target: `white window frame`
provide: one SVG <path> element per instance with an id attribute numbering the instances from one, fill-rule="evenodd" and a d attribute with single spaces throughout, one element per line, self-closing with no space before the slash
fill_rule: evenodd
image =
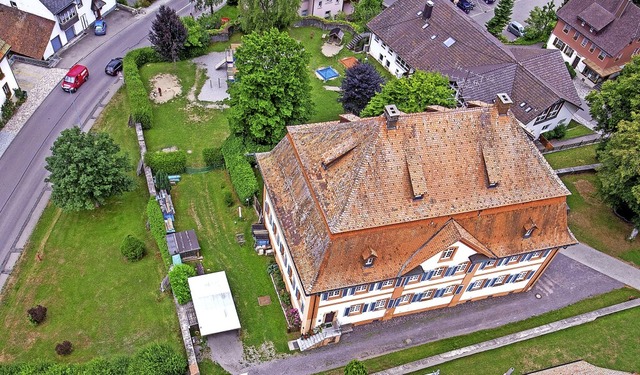
<path id="1" fill-rule="evenodd" d="M 421 301 L 427 300 L 433 298 L 434 293 L 434 289 L 430 289 L 423 292 L 422 298 L 421 296 Z"/>
<path id="2" fill-rule="evenodd" d="M 399 299 L 399 304 L 407 303 L 409 302 L 412 295 L 413 294 L 404 294 L 406 295 L 402 295 Z"/>
<path id="3" fill-rule="evenodd" d="M 421 275 L 412 275 L 411 277 L 410 275 L 407 282 L 409 283 L 414 282 L 419 280 L 420 276 Z"/>
<path id="4" fill-rule="evenodd" d="M 582 47 L 586 47 L 586 45 L 587 45 L 589 41 L 585 35 L 583 38 L 583 40 L 581 44 Z"/>
<path id="5" fill-rule="evenodd" d="M 443 296 L 449 295 L 454 293 L 457 286 L 458 285 L 451 285 L 447 286 L 443 294 Z"/>
<path id="6" fill-rule="evenodd" d="M 374 262 L 374 257 L 370 257 L 366 259 L 364 265 L 365 267 L 369 267 L 373 266 Z"/>
<path id="7" fill-rule="evenodd" d="M 362 306 L 362 304 L 357 304 L 349 307 L 349 311 L 348 315 L 356 314 L 361 312 Z"/>
<path id="8" fill-rule="evenodd" d="M 445 268 L 446 267 L 439 267 L 434 270 L 434 273 L 432 277 L 436 277 L 443 276 Z"/>
<path id="9" fill-rule="evenodd" d="M 600 53 L 597 57 L 599 60 L 604 61 L 607 55 L 603 50 L 600 50 Z"/>
<path id="10" fill-rule="evenodd" d="M 506 278 L 506 275 L 500 275 L 493 284 L 495 286 L 503 285 Z"/>
<path id="11" fill-rule="evenodd" d="M 469 262 L 465 262 L 461 263 L 456 266 L 454 274 L 457 274 L 466 270 L 469 264 Z"/>
<path id="12" fill-rule="evenodd" d="M 339 290 L 334 290 L 327 292 L 327 297 L 328 299 L 338 297 L 340 297 L 341 291 Z"/>
<path id="13" fill-rule="evenodd" d="M 360 292 L 364 292 L 368 290 L 368 286 L 366 285 L 360 285 L 355 287 L 355 291 L 356 293 Z"/>
<path id="14" fill-rule="evenodd" d="M 572 27 L 565 23 L 563 27 L 563 33 L 567 34 L 571 31 Z"/>
<path id="15" fill-rule="evenodd" d="M 395 285 L 394 284 L 394 280 L 392 279 L 388 280 L 382 281 L 381 288 L 383 288 Z"/>
<path id="16" fill-rule="evenodd" d="M 477 281 L 473 281 L 471 285 L 471 289 L 469 290 L 476 290 L 481 288 L 485 280 L 475 280 Z"/>
<path id="17" fill-rule="evenodd" d="M 378 310 L 383 309 L 385 308 L 388 300 L 387 299 L 384 299 L 376 301 L 374 306 L 374 310 Z"/>
<path id="18" fill-rule="evenodd" d="M 514 282 L 517 282 L 525 280 L 526 276 L 528 275 L 529 271 L 524 271 L 520 273 L 516 276 Z"/>
<path id="19" fill-rule="evenodd" d="M 453 246 L 452 246 L 443 251 L 443 252 L 440 259 L 443 260 L 448 260 L 452 258 L 455 254 L 457 250 L 457 247 Z"/>

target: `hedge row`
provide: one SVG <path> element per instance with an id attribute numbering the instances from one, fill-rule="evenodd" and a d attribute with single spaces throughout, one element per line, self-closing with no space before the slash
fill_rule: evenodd
<path id="1" fill-rule="evenodd" d="M 147 211 L 147 217 L 151 233 L 158 247 L 164 263 L 167 268 L 172 264 L 166 239 L 166 231 L 163 214 L 158 203 L 154 197 L 151 197 L 148 203 L 146 211 Z"/>
<path id="2" fill-rule="evenodd" d="M 258 182 L 251 165 L 244 155 L 245 149 L 241 139 L 232 135 L 227 138 L 223 144 L 222 151 L 226 168 L 228 171 L 235 190 L 241 202 L 245 203 L 249 203 L 258 191 Z"/>
<path id="3" fill-rule="evenodd" d="M 169 273 L 169 279 L 173 293 L 179 304 L 183 305 L 192 299 L 188 282 L 188 278 L 197 275 L 194 269 L 191 265 L 185 264 L 179 264 L 172 267 Z"/>
<path id="4" fill-rule="evenodd" d="M 224 167 L 224 157 L 222 151 L 220 147 L 213 148 L 207 148 L 203 149 L 203 158 L 207 166 L 219 169 Z"/>
<path id="5" fill-rule="evenodd" d="M 159 61 L 157 54 L 151 47 L 147 47 L 133 50 L 126 54 L 123 63 L 123 71 L 125 79 L 126 90 L 129 100 L 131 106 L 132 116 L 135 122 L 141 123 L 143 129 L 150 129 L 153 118 L 152 105 L 147 92 L 139 73 L 139 68 L 146 63 Z"/>
<path id="6" fill-rule="evenodd" d="M 186 151 L 178 150 L 180 151 L 166 152 L 157 151 L 155 152 L 147 152 L 145 155 L 145 164 L 151 168 L 154 174 L 156 174 L 161 171 L 169 175 L 182 173 L 186 170 L 187 156 Z"/>
<path id="7" fill-rule="evenodd" d="M 132 357 L 122 356 L 116 356 L 108 358 L 96 358 L 86 363 L 78 364 L 43 362 L 35 362 L 12 364 L 0 364 L 0 374 L 5 375 L 98 375 L 108 374 L 113 375 L 183 375 L 187 369 L 187 361 L 183 356 L 171 347 L 165 344 L 153 344 L 141 349 Z"/>

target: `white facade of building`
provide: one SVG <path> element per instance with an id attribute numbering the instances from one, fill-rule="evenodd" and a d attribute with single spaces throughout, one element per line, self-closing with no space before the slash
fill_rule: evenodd
<path id="1" fill-rule="evenodd" d="M 388 46 L 379 38 L 374 34 L 372 34 L 368 53 L 388 70 L 398 78 L 406 74 L 412 73 L 413 69 L 403 60 Z"/>
<path id="2" fill-rule="evenodd" d="M 7 56 L 4 56 L 0 61 L 0 88 L 3 88 L 0 92 L 0 107 L 14 94 L 13 90 L 19 88 L 19 87 L 11 68 L 9 64 Z"/>
<path id="3" fill-rule="evenodd" d="M 301 2 L 299 10 L 299 16 L 314 16 L 322 18 L 332 18 L 336 16 L 339 12 L 343 11 L 343 0 L 305 0 Z"/>
<path id="4" fill-rule="evenodd" d="M 559 109 L 551 107 L 545 111 L 550 119 L 537 123 L 536 124 L 537 119 L 530 121 L 526 126 L 536 139 L 543 133 L 550 131 L 561 125 L 568 125 L 578 108 L 574 105 L 565 101 Z M 557 115 L 553 116 L 554 112 L 557 109 Z M 539 117 L 543 118 L 544 113 Z"/>

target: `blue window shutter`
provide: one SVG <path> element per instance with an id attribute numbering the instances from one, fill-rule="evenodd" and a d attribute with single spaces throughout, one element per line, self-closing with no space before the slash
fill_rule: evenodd
<path id="1" fill-rule="evenodd" d="M 468 268 L 467 273 L 471 273 L 474 269 L 476 265 L 477 264 L 470 264 L 472 265 Z"/>
<path id="2" fill-rule="evenodd" d="M 526 279 L 528 280 L 528 279 L 532 278 L 532 276 L 536 273 L 533 271 L 529 271 L 529 274 Z"/>
<path id="3" fill-rule="evenodd" d="M 497 280 L 497 278 L 495 278 L 491 279 L 488 283 L 487 286 L 492 287 L 495 283 Z"/>
<path id="4" fill-rule="evenodd" d="M 423 273 L 420 279 L 421 282 L 426 280 L 428 276 L 428 272 L 424 272 L 426 273 Z"/>
<path id="5" fill-rule="evenodd" d="M 463 289 L 463 285 L 459 285 L 457 288 L 457 290 L 455 292 L 456 295 L 461 293 Z"/>
<path id="6" fill-rule="evenodd" d="M 405 286 L 408 282 L 409 278 L 408 277 L 404 277 L 406 278 L 403 278 L 402 286 Z"/>
<path id="7" fill-rule="evenodd" d="M 509 283 L 513 280 L 511 279 L 515 279 L 516 275 L 510 275 L 507 279 L 505 283 Z"/>
<path id="8" fill-rule="evenodd" d="M 393 307 L 394 301 L 393 299 L 389 299 L 387 306 L 387 308 L 389 308 Z"/>
<path id="9" fill-rule="evenodd" d="M 418 293 L 417 296 L 416 301 L 420 301 L 422 298 L 424 294 L 425 293 Z"/>
<path id="10" fill-rule="evenodd" d="M 551 251 L 551 249 L 547 249 L 543 254 L 542 257 L 547 257 Z"/>
<path id="11" fill-rule="evenodd" d="M 482 262 L 482 263 L 479 269 L 482 270 L 485 268 L 486 264 L 486 262 Z"/>
<path id="12" fill-rule="evenodd" d="M 500 260 L 498 264 L 498 266 L 502 266 L 504 264 L 508 261 L 508 258 L 504 258 L 500 259 Z"/>
<path id="13" fill-rule="evenodd" d="M 372 291 L 375 290 L 375 283 L 371 283 L 368 288 L 368 291 Z"/>
<path id="14" fill-rule="evenodd" d="M 348 316 L 349 314 L 349 307 L 348 307 L 346 308 L 345 309 L 343 317 L 344 316 Z"/>
<path id="15" fill-rule="evenodd" d="M 444 293 L 445 289 L 438 289 L 435 294 L 434 297 L 434 298 L 438 298 L 439 297 Z"/>
<path id="16" fill-rule="evenodd" d="M 353 287 L 348 290 L 348 295 L 354 295 L 355 293 L 355 287 Z"/>
<path id="17" fill-rule="evenodd" d="M 471 282 L 468 287 L 467 290 L 468 291 L 470 291 L 472 289 L 474 282 Z"/>
<path id="18" fill-rule="evenodd" d="M 395 287 L 396 287 L 400 286 L 402 282 L 402 278 L 400 278 L 396 280 Z"/>
<path id="19" fill-rule="evenodd" d="M 376 302 L 372 302 L 370 305 L 369 309 L 370 311 L 374 311 Z"/>
<path id="20" fill-rule="evenodd" d="M 363 309 L 363 313 L 366 312 L 367 312 L 369 306 L 368 304 L 364 304 Z"/>
<path id="21" fill-rule="evenodd" d="M 399 298 L 397 299 L 396 300 L 394 306 L 395 307 L 397 307 L 400 303 L 401 299 Z"/>
<path id="22" fill-rule="evenodd" d="M 533 253 L 530 253 L 526 255 L 524 260 L 527 261 L 529 261 L 533 255 Z"/>
<path id="23" fill-rule="evenodd" d="M 430 271 L 429 272 L 427 278 L 427 280 L 430 280 L 432 277 L 434 273 L 434 271 L 432 270 Z"/>
<path id="24" fill-rule="evenodd" d="M 347 294 L 347 289 L 345 288 L 341 290 L 340 293 L 340 297 L 345 297 Z"/>
<path id="25" fill-rule="evenodd" d="M 328 294 L 326 293 L 322 293 L 321 296 L 321 300 L 327 300 L 328 298 Z"/>
<path id="26" fill-rule="evenodd" d="M 412 297 L 411 301 L 412 303 L 417 301 L 418 299 L 419 294 L 414 294 Z"/>
<path id="27" fill-rule="evenodd" d="M 376 285 L 375 289 L 378 290 L 380 290 L 382 285 L 382 282 L 378 282 Z"/>
<path id="28" fill-rule="evenodd" d="M 446 276 L 448 276 L 452 275 L 455 271 L 455 267 L 449 267 L 446 272 L 445 275 Z"/>

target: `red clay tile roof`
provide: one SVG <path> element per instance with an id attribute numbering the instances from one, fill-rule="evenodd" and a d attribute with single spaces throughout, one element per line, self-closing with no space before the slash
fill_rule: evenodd
<path id="1" fill-rule="evenodd" d="M 557 11 L 558 18 L 565 22 L 585 36 L 611 56 L 615 56 L 634 39 L 640 38 L 640 8 L 628 0 L 571 0 Z M 626 8 L 619 18 L 615 18 L 616 11 L 621 4 L 628 1 Z M 596 32 L 590 32 L 591 26 L 600 31 Z M 587 21 L 583 27 L 582 20 Z"/>
<path id="2" fill-rule="evenodd" d="M 383 116 L 347 123 L 332 122 L 288 127 L 289 134 L 271 152 L 256 155 L 269 194 L 306 292 L 310 293 L 395 277 L 409 270 L 407 265 L 421 262 L 443 249 L 435 236 L 445 225 L 448 239 L 457 238 L 482 253 L 503 256 L 575 243 L 567 228 L 565 196 L 570 194 L 529 140 L 513 115 L 499 116 L 493 105 L 475 108 L 405 115 L 400 115 L 396 130 L 387 130 Z M 411 179 L 407 162 L 420 164 L 426 181 L 426 193 L 422 199 L 414 200 Z M 497 188 L 488 188 L 483 151 L 491 153 L 498 182 Z M 361 268 L 362 252 L 371 248 L 378 254 L 372 269 Z M 531 238 L 523 239 L 523 226 L 532 219 L 539 228 Z M 339 145 L 342 151 L 325 169 L 322 165 L 323 157 Z M 456 223 L 446 224 L 452 217 Z"/>
<path id="3" fill-rule="evenodd" d="M 42 59 L 49 41 L 55 22 L 30 13 L 24 12 L 15 8 L 6 6 L 0 4 L 0 37 L 10 44 L 14 53 L 30 57 L 36 59 Z"/>
<path id="4" fill-rule="evenodd" d="M 457 84 L 465 101 L 490 101 L 500 92 L 507 92 L 515 103 L 528 103 L 524 108 L 513 108 L 514 115 L 525 124 L 534 119 L 552 105 L 562 99 L 579 107 L 581 102 L 559 51 L 519 46 L 506 47 L 499 41 L 447 0 L 435 0 L 431 18 L 425 21 L 416 14 L 424 8 L 424 0 L 399 0 L 367 24 L 371 30 L 413 68 L 428 71 L 439 71 Z M 447 48 L 442 42 L 451 37 L 457 42 Z M 425 22 L 430 25 L 423 29 Z M 526 113 L 526 107 L 532 108 Z"/>

